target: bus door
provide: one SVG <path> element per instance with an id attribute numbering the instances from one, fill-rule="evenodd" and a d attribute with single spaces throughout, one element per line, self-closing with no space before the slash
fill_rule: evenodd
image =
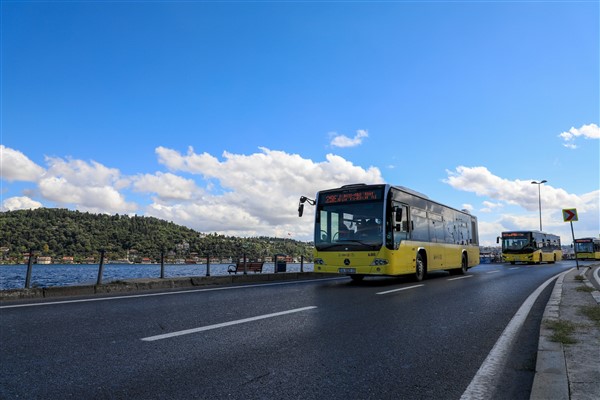
<path id="1" fill-rule="evenodd" d="M 410 238 L 410 227 L 408 207 L 406 204 L 403 204 L 393 200 L 392 205 L 393 214 L 392 217 L 392 227 L 391 231 L 393 235 L 393 248 L 398 249 L 400 245 L 401 241 L 406 240 Z"/>

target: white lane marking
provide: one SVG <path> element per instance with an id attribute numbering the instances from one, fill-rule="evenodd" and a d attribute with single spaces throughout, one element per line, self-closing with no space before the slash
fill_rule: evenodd
<path id="1" fill-rule="evenodd" d="M 424 284 L 420 284 L 418 285 L 410 286 L 402 288 L 392 290 L 381 292 L 375 293 L 378 295 L 388 294 L 391 293 L 406 290 L 420 287 L 424 286 Z"/>
<path id="2" fill-rule="evenodd" d="M 449 281 L 459 280 L 462 279 L 471 278 L 474 276 L 472 275 L 464 275 L 466 276 L 462 276 L 453 278 L 446 279 Z"/>
<path id="3" fill-rule="evenodd" d="M 233 286 L 187 290 L 170 292 L 150 293 L 134 295 L 127 295 L 107 297 L 70 300 L 57 301 L 51 302 L 21 304 L 0 306 L 0 309 L 4 309 L 26 307 L 46 306 L 51 305 L 75 303 L 79 303 L 125 299 L 148 297 L 183 294 L 201 292 L 226 290 L 243 289 L 257 287 L 271 286 L 298 283 L 305 283 L 345 279 L 345 277 L 336 277 L 332 278 L 325 278 L 308 280 L 290 281 L 240 286 Z"/>
<path id="4" fill-rule="evenodd" d="M 525 301 L 511 320 L 503 332 L 486 358 L 468 387 L 462 395 L 460 400 L 484 400 L 493 398 L 495 386 L 503 368 L 506 362 L 509 351 L 513 344 L 519 331 L 524 323 L 527 316 L 542 291 L 553 281 L 557 279 L 557 276 L 564 275 L 570 271 L 566 271 L 547 280 L 534 291 Z"/>
<path id="5" fill-rule="evenodd" d="M 159 340 L 195 333 L 211 330 L 244 323 L 290 314 L 317 308 L 315 305 L 306 307 L 280 312 L 263 315 L 217 324 L 201 327 L 179 331 L 143 338 L 140 340 L 145 341 L 154 341 Z"/>
<path id="6" fill-rule="evenodd" d="M 510 267 L 512 268 L 508 268 L 511 270 L 519 269 L 521 267 Z"/>
<path id="7" fill-rule="evenodd" d="M 501 271 L 497 270 L 492 270 L 494 271 L 488 271 L 487 274 L 499 273 Z"/>

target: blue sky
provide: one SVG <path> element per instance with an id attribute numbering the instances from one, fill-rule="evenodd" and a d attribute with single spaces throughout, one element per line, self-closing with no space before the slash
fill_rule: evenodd
<path id="1" fill-rule="evenodd" d="M 576 237 L 598 236 L 600 229 L 600 133 L 600 61 L 599 2 L 470 1 L 436 2 L 326 2 L 64 1 L 2 1 L 1 5 L 1 100 L 2 210 L 56 206 L 83 211 L 156 216 L 205 232 L 245 236 L 265 235 L 311 240 L 311 217 L 297 218 L 297 197 L 344 184 L 384 182 L 408 187 L 455 208 L 467 208 L 479 218 L 481 243 L 492 245 L 503 229 L 539 229 L 538 188 L 531 180 L 548 180 L 541 188 L 543 228 L 571 242 L 570 226 L 562 221 L 562 208 L 577 208 L 580 220 L 574 224 Z"/>

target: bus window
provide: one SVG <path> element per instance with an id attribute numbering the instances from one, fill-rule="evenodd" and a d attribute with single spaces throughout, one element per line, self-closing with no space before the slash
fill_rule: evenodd
<path id="1" fill-rule="evenodd" d="M 413 207 L 411 210 L 411 220 L 414 225 L 411 235 L 412 240 L 429 242 L 430 240 L 429 230 L 426 212 L 422 210 L 417 209 Z"/>

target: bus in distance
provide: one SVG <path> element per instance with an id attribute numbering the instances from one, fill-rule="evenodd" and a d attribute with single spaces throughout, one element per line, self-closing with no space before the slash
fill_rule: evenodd
<path id="1" fill-rule="evenodd" d="M 538 231 L 509 231 L 502 232 L 502 236 L 497 238 L 497 243 L 502 242 L 502 258 L 503 262 L 510 262 L 510 264 L 521 263 L 526 263 L 530 264 L 546 262 L 551 263 L 562 260 L 562 250 L 559 236 Z"/>
<path id="2" fill-rule="evenodd" d="M 586 260 L 600 260 L 600 239 L 594 238 L 582 238 L 578 239 L 575 239 L 575 251 L 577 259 Z"/>
<path id="3" fill-rule="evenodd" d="M 314 229 L 314 271 L 318 273 L 336 273 L 349 276 L 354 280 L 361 280 L 366 276 L 388 276 L 411 275 L 418 281 L 423 280 L 429 271 L 446 270 L 454 274 L 465 274 L 469 268 L 479 264 L 479 254 L 477 218 L 466 211 L 460 211 L 431 200 L 426 196 L 403 187 L 380 184 L 373 185 L 355 184 L 318 192 L 314 200 L 301 196 L 298 212 L 302 216 L 305 201 L 316 207 Z"/>

